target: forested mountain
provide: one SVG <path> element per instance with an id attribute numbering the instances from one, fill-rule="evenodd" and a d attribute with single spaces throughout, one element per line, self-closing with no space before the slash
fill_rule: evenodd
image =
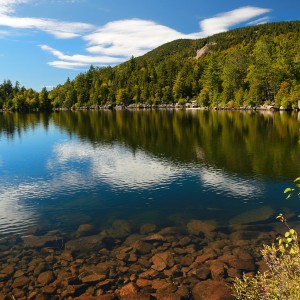
<path id="1" fill-rule="evenodd" d="M 17 109 L 40 108 L 47 109 L 51 107 L 57 108 L 86 107 L 111 104 L 155 104 L 182 103 L 193 100 L 202 106 L 225 106 L 229 107 L 244 106 L 258 106 L 264 104 L 271 104 L 278 107 L 291 108 L 296 107 L 300 96 L 300 21 L 265 24 L 236 29 L 199 40 L 177 40 L 161 46 L 140 57 L 132 58 L 128 61 L 115 67 L 92 67 L 85 73 L 81 73 L 72 81 L 68 80 L 63 84 L 58 86 L 48 93 L 46 89 L 36 95 L 34 91 L 11 87 L 11 93 L 6 92 L 7 81 L 0 85 L 0 107 Z"/>

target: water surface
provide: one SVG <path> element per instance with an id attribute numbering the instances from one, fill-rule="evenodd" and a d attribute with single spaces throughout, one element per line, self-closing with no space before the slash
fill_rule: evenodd
<path id="1" fill-rule="evenodd" d="M 173 225 L 184 226 L 191 219 L 215 220 L 219 225 L 227 225 L 235 216 L 254 209 L 265 207 L 274 210 L 274 215 L 287 209 L 298 210 L 299 206 L 296 201 L 285 202 L 282 191 L 296 177 L 300 175 L 300 149 L 299 140 L 300 116 L 296 113 L 266 113 L 187 110 L 189 111 L 99 111 L 57 112 L 48 115 L 36 114 L 0 113 L 0 237 L 24 233 L 28 228 L 37 225 L 68 232 L 74 230 L 82 223 L 92 223 L 101 228 L 108 227 L 115 219 L 126 219 L 134 226 L 150 222 L 163 226 Z"/>

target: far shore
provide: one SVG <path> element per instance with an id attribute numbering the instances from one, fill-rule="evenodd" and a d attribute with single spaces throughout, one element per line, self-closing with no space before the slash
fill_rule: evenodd
<path id="1" fill-rule="evenodd" d="M 189 103 L 184 105 L 174 104 L 161 104 L 157 105 L 141 104 L 119 105 L 114 104 L 89 106 L 66 108 L 68 107 L 53 108 L 52 111 L 67 111 L 74 110 L 72 111 L 87 110 L 153 110 L 151 109 L 158 110 L 210 110 L 233 111 L 300 111 L 300 108 L 291 108 L 277 107 L 270 105 L 264 105 L 256 107 L 249 106 L 231 107 L 220 106 L 210 107 L 206 107 L 194 105 L 190 105 Z M 0 109 L 0 112 L 11 112 L 14 110 L 6 109 Z M 38 109 L 36 110 L 30 110 L 29 112 L 35 111 L 39 111 Z"/>

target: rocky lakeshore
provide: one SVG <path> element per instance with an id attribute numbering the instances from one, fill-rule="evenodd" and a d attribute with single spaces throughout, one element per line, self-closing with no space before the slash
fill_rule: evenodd
<path id="1" fill-rule="evenodd" d="M 0 271 L 0 299 L 92 299 L 106 300 L 115 299 L 147 299 L 170 300 L 184 299 L 209 300 L 234 299 L 231 294 L 230 285 L 235 277 L 241 277 L 243 273 L 253 274 L 259 270 L 263 271 L 267 269 L 261 258 L 260 249 L 264 243 L 271 243 L 276 238 L 276 225 L 231 225 L 227 227 L 218 227 L 212 223 L 199 220 L 190 220 L 184 228 L 174 227 L 157 228 L 155 224 L 145 224 L 134 230 L 126 220 L 116 220 L 109 229 L 98 231 L 92 224 L 82 224 L 72 236 L 64 236 L 58 232 L 50 231 L 42 234 L 38 229 L 32 231 L 30 235 L 0 241 L 1 258 Z"/>

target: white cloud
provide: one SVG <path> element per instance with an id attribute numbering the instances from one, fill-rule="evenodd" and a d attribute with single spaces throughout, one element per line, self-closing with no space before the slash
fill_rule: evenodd
<path id="1" fill-rule="evenodd" d="M 13 13 L 15 10 L 15 6 L 19 5 L 20 4 L 24 4 L 29 2 L 31 0 L 0 0 L 0 15 L 4 15 L 9 13 Z"/>
<path id="2" fill-rule="evenodd" d="M 91 45 L 86 49 L 90 52 L 105 55 L 118 55 L 127 58 L 133 55 L 135 56 L 139 56 L 162 44 L 176 39 L 185 38 L 185 35 L 170 28 L 156 23 L 152 21 L 137 19 L 131 19 L 129 20 L 121 20 L 108 23 L 93 33 L 86 36 L 83 38 Z"/>
<path id="3" fill-rule="evenodd" d="M 60 60 L 59 62 L 51 62 L 57 64 L 58 67 L 60 62 L 61 62 L 61 66 L 63 63 L 67 63 L 66 66 L 70 66 L 71 67 L 72 65 L 76 67 L 81 66 L 88 65 L 96 63 L 97 64 L 101 64 L 116 63 L 120 62 L 120 59 L 115 57 L 107 56 L 98 56 L 76 55 L 67 55 L 58 50 L 55 49 L 46 45 L 40 45 L 40 48 L 45 51 L 49 52 Z"/>
<path id="4" fill-rule="evenodd" d="M 66 22 L 54 19 L 36 18 L 23 18 L 12 15 L 15 11 L 16 6 L 23 3 L 27 3 L 34 0 L 0 0 L 0 26 L 5 26 L 9 28 L 28 29 L 41 31 L 50 34 L 59 39 L 68 39 L 78 37 L 82 37 L 87 44 L 86 48 L 88 55 L 75 54 L 73 55 L 66 55 L 60 51 L 45 45 L 41 46 L 42 50 L 49 52 L 59 60 L 47 63 L 53 67 L 70 69 L 84 67 L 91 64 L 102 65 L 108 64 L 113 65 L 127 60 L 132 56 L 140 56 L 157 47 L 167 42 L 178 39 L 184 38 L 191 39 L 202 38 L 217 33 L 224 32 L 237 25 L 268 13 L 270 9 L 249 6 L 243 7 L 219 14 L 214 17 L 203 20 L 199 23 L 200 29 L 198 33 L 184 34 L 173 29 L 150 20 L 132 19 L 121 20 L 110 22 L 97 29 L 94 25 L 86 23 L 76 22 Z M 259 24 L 268 20 L 267 15 L 252 22 L 252 24 Z M 79 1 L 73 0 L 64 0 L 73 3 Z M 2 31 L 2 36 L 6 33 Z"/>
<path id="5" fill-rule="evenodd" d="M 12 28 L 25 29 L 31 29 L 43 31 L 54 36 L 59 39 L 65 39 L 72 38 L 80 36 L 88 31 L 90 31 L 95 27 L 89 24 L 77 22 L 64 22 L 52 19 L 32 18 L 25 18 L 15 17 L 7 15 L 0 15 L 0 26 L 4 26 Z"/>
<path id="6" fill-rule="evenodd" d="M 17 5 L 24 4 L 31 2 L 30 0 L 0 0 L 0 26 L 18 29 L 32 29 L 42 31 L 52 35 L 59 39 L 67 39 L 77 37 L 87 32 L 96 29 L 93 25 L 85 23 L 79 22 L 68 22 L 60 21 L 55 19 L 37 18 L 27 18 L 14 16 L 13 13 L 15 13 Z"/>
<path id="7" fill-rule="evenodd" d="M 206 19 L 200 22 L 200 26 L 202 30 L 199 34 L 201 36 L 208 36 L 229 30 L 231 27 L 247 21 L 251 19 L 261 15 L 270 12 L 270 9 L 246 6 L 247 7 L 242 7 L 231 11 L 219 14 L 215 17 Z"/>
<path id="8" fill-rule="evenodd" d="M 258 25 L 268 23 L 270 20 L 268 16 L 264 17 L 263 17 L 255 20 L 251 22 L 248 22 L 247 25 Z"/>

